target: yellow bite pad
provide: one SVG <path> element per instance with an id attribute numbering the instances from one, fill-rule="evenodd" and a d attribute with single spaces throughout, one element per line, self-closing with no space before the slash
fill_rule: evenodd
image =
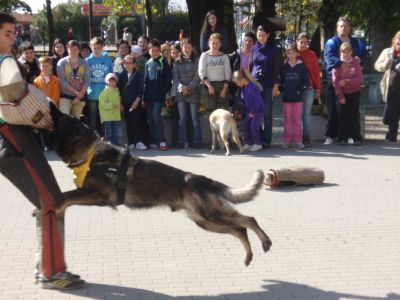
<path id="1" fill-rule="evenodd" d="M 78 188 L 82 188 L 89 168 L 90 163 L 95 153 L 95 147 L 93 146 L 89 149 L 88 154 L 86 160 L 84 163 L 78 166 L 73 168 L 74 180 L 75 183 Z"/>

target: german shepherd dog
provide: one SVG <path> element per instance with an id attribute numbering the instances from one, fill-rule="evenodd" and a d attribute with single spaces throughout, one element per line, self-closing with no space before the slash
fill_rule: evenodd
<path id="1" fill-rule="evenodd" d="M 239 239 L 245 250 L 244 262 L 247 267 L 250 263 L 253 256 L 247 234 L 247 228 L 253 230 L 261 241 L 262 247 L 265 252 L 269 250 L 272 244 L 270 239 L 259 226 L 254 218 L 245 216 L 236 211 L 232 205 L 251 201 L 256 195 L 263 183 L 264 177 L 263 172 L 259 170 L 255 173 L 251 181 L 244 187 L 240 189 L 232 189 L 221 183 L 203 176 L 196 175 L 155 161 L 136 158 L 129 158 L 125 149 L 108 144 L 98 139 L 94 132 L 78 120 L 59 112 L 56 106 L 51 106 L 51 113 L 54 121 L 55 151 L 71 169 L 85 163 L 90 148 L 95 147 L 94 155 L 90 162 L 88 173 L 81 188 L 63 193 L 64 199 L 57 209 L 56 214 L 61 217 L 70 205 L 89 205 L 108 206 L 114 208 L 120 204 L 133 208 L 147 208 L 159 206 L 168 206 L 173 211 L 184 210 L 189 218 L 202 228 L 211 232 L 228 233 Z M 118 181 L 112 171 L 120 168 L 126 159 L 127 167 L 124 196 L 121 203 L 119 196 Z"/>

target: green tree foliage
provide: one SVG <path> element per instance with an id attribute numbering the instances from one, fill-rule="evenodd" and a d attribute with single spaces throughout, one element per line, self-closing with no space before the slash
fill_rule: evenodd
<path id="1" fill-rule="evenodd" d="M 161 41 L 177 41 L 178 39 L 179 29 L 183 29 L 186 33 L 189 32 L 189 28 L 188 17 L 186 13 L 180 12 L 171 13 L 164 16 L 160 15 L 154 19 L 154 36 Z"/>
<path id="2" fill-rule="evenodd" d="M 360 28 L 366 32 L 366 37 L 369 38 L 373 50 L 372 55 L 373 62 L 380 53 L 383 48 L 390 46 L 391 42 L 391 39 L 396 32 L 400 30 L 400 0 L 387 0 L 383 1 L 371 0 L 353 0 L 348 2 L 344 2 L 339 8 L 342 14 L 348 15 L 353 22 L 353 27 Z"/>
<path id="3" fill-rule="evenodd" d="M 8 12 L 12 12 L 18 9 L 28 13 L 32 13 L 31 7 L 25 1 L 17 0 L 0 0 L 0 10 L 3 11 Z"/>
<path id="4" fill-rule="evenodd" d="M 286 35 L 291 35 L 295 36 L 301 32 L 305 32 L 308 34 L 312 33 L 318 26 L 318 11 L 321 5 L 321 0 L 285 0 L 287 1 L 282 1 L 278 7 L 281 15 L 285 16 L 287 25 Z"/>
<path id="5" fill-rule="evenodd" d="M 88 18 L 82 14 L 81 9 L 81 3 L 70 0 L 68 2 L 59 4 L 52 9 L 53 13 L 54 21 L 54 27 L 55 37 L 61 38 L 66 40 L 69 27 L 73 28 L 76 39 L 81 40 L 88 40 Z M 46 31 L 46 35 L 45 37 L 47 43 L 48 41 L 47 33 L 48 31 L 48 25 L 47 21 L 46 10 L 42 9 L 35 15 L 33 20 L 32 25 Z"/>

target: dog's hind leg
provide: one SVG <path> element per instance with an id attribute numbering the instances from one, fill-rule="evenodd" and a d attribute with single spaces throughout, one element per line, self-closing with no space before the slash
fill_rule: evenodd
<path id="1" fill-rule="evenodd" d="M 250 244 L 247 234 L 247 229 L 244 227 L 235 226 L 231 226 L 227 224 L 223 225 L 214 223 L 207 220 L 198 214 L 192 211 L 193 212 L 188 212 L 188 217 L 194 221 L 197 225 L 205 230 L 212 232 L 219 233 L 226 233 L 230 234 L 239 239 L 244 248 L 245 252 L 244 262 L 247 267 L 249 265 L 253 257 L 253 255 Z"/>
<path id="2" fill-rule="evenodd" d="M 238 146 L 240 154 L 241 153 L 243 153 L 241 141 L 239 135 L 239 133 L 236 126 L 236 123 L 233 123 L 232 126 L 232 137 L 237 146 Z"/>
<path id="3" fill-rule="evenodd" d="M 210 126 L 212 137 L 212 144 L 211 151 L 209 152 L 214 153 L 215 153 L 216 149 L 217 139 L 217 135 L 216 131 L 213 126 Z"/>
<path id="4" fill-rule="evenodd" d="M 248 228 L 254 231 L 258 237 L 261 241 L 264 252 L 267 252 L 270 248 L 272 244 L 272 243 L 270 239 L 266 234 L 260 227 L 254 217 L 251 217 L 245 216 L 236 211 L 235 210 L 235 214 L 229 216 L 223 215 L 220 218 L 225 221 L 235 224 L 237 226 Z"/>
<path id="5" fill-rule="evenodd" d="M 225 124 L 221 124 L 220 129 L 220 135 L 223 142 L 226 150 L 226 154 L 224 154 L 228 156 L 232 153 L 230 151 L 229 140 L 229 134 L 228 134 L 230 131 L 228 127 L 229 127 L 229 124 L 227 123 L 223 123 Z"/>

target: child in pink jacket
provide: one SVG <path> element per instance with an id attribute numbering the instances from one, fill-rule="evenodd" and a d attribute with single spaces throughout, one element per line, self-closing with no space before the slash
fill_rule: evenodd
<path id="1" fill-rule="evenodd" d="M 360 112 L 359 108 L 360 104 L 360 95 L 362 76 L 362 69 L 358 59 L 352 57 L 353 52 L 351 44 L 347 42 L 343 42 L 340 48 L 340 56 L 342 63 L 340 67 L 333 69 L 332 74 L 332 79 L 338 102 L 338 108 L 339 128 L 338 133 L 340 146 L 341 145 L 353 144 L 357 146 L 362 146 L 362 141 L 360 125 Z"/>

